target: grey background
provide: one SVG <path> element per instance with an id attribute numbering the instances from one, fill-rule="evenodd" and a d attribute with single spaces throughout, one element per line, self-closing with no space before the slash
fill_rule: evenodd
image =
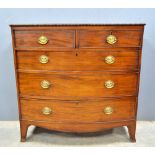
<path id="1" fill-rule="evenodd" d="M 37 24 L 41 23 L 45 24 L 50 23 L 145 23 L 147 24 L 145 28 L 142 61 L 141 77 L 140 88 L 139 100 L 138 119 L 141 120 L 155 120 L 155 66 L 155 9 L 0 9 L 0 120 L 18 120 L 18 112 L 16 92 L 15 79 L 13 61 L 13 54 L 11 42 L 11 34 L 9 24 Z"/>

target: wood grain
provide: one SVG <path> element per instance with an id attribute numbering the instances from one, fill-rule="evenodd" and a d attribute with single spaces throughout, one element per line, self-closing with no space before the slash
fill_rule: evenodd
<path id="1" fill-rule="evenodd" d="M 50 30 L 52 31 L 15 31 L 15 46 L 18 47 L 25 47 L 30 48 L 28 47 L 49 48 L 67 48 L 74 48 L 75 44 L 75 31 L 71 30 L 58 30 L 60 31 L 54 30 Z M 47 37 L 49 41 L 48 42 L 46 45 L 42 45 L 38 43 L 38 38 L 43 35 Z"/>
<path id="2" fill-rule="evenodd" d="M 135 95 L 137 91 L 136 87 L 137 81 L 137 74 L 122 74 L 124 75 L 118 74 L 98 73 L 94 74 L 93 72 L 88 74 L 83 75 L 71 74 L 63 74 L 59 73 L 55 74 L 49 73 L 51 74 L 35 74 L 23 73 L 19 73 L 19 90 L 21 95 L 31 95 L 40 96 L 40 95 L 44 96 L 61 97 L 65 96 L 86 97 L 107 97 L 118 96 L 131 95 Z M 51 84 L 51 86 L 47 89 L 43 89 L 40 85 L 40 84 L 42 80 L 48 80 Z M 104 84 L 108 80 L 113 80 L 115 84 L 114 88 L 110 89 L 107 89 Z"/>
<path id="3" fill-rule="evenodd" d="M 34 125 L 40 127 L 47 128 L 47 129 L 60 131 L 67 132 L 81 133 L 96 132 L 100 132 L 109 129 L 124 126 L 131 126 L 137 122 L 133 119 L 129 120 L 121 121 L 106 122 L 92 123 L 54 123 L 46 121 L 40 121 L 26 120 L 22 120 L 22 121 L 25 126 L 23 127 L 27 127 L 27 125 Z M 26 141 L 26 137 L 25 135 L 25 139 Z M 23 134 L 24 136 L 24 131 Z"/>
<path id="4" fill-rule="evenodd" d="M 124 31 L 118 30 L 120 31 L 115 30 L 111 31 L 101 31 L 91 30 L 87 31 L 83 30 L 80 30 L 79 33 L 79 47 L 82 48 L 93 48 L 110 47 L 140 47 L 141 45 L 141 36 L 143 32 L 141 31 Z M 106 42 L 106 39 L 109 34 L 115 35 L 117 39 L 117 42 L 115 44 L 111 45 Z"/>
<path id="5" fill-rule="evenodd" d="M 98 71 L 111 70 L 115 71 L 122 70 L 138 70 L 138 54 L 137 50 L 128 49 L 116 50 L 108 49 L 106 50 L 93 50 L 95 51 L 90 50 L 84 51 L 86 50 L 82 50 L 62 51 L 63 52 L 57 51 L 49 51 L 51 52 L 43 51 L 39 51 L 35 52 L 31 51 L 18 51 L 17 53 L 18 69 L 33 70 L 46 70 L 67 71 L 85 71 L 100 70 Z M 48 63 L 44 64 L 40 63 L 39 59 L 41 55 L 47 55 L 49 59 Z M 105 58 L 110 55 L 114 57 L 115 57 L 115 62 L 112 64 L 108 64 L 105 62 Z"/>
<path id="6" fill-rule="evenodd" d="M 97 101 L 62 101 L 42 100 L 29 100 L 21 99 L 22 110 L 21 108 L 22 119 L 30 120 L 43 121 L 55 122 L 72 123 L 84 123 L 108 121 L 117 121 L 130 119 L 134 119 L 135 115 L 135 109 L 134 109 L 136 102 L 136 98 L 132 97 L 131 98 L 117 99 L 105 99 Z M 48 115 L 46 115 L 42 114 L 42 110 L 44 107 L 48 107 L 52 109 L 52 113 Z M 104 108 L 109 107 L 109 106 L 113 108 L 113 113 L 109 115 L 105 114 L 104 112 Z"/>
<path id="7" fill-rule="evenodd" d="M 14 52 L 14 60 L 16 77 L 19 113 L 21 136 L 21 140 L 22 142 L 26 140 L 27 130 L 30 125 L 33 125 L 49 129 L 67 132 L 75 132 L 79 133 L 88 132 L 95 132 L 121 126 L 128 126 L 129 136 L 133 143 L 136 141 L 135 135 L 136 131 L 136 122 L 138 102 L 139 83 L 140 77 L 141 56 L 143 39 L 144 24 L 76 24 L 69 25 L 65 24 L 54 24 L 52 25 L 11 25 L 12 41 Z M 117 41 L 115 44 L 111 45 L 106 42 L 106 37 L 110 34 L 117 36 Z M 52 115 L 44 116 L 41 111 L 44 106 L 51 107 L 53 111 Z M 38 38 L 42 35 L 47 36 L 49 40 L 46 45 L 40 45 L 38 42 Z M 115 56 L 115 63 L 110 65 L 105 63 L 104 58 L 109 55 Z M 43 80 L 48 80 L 51 84 L 50 89 L 42 89 L 39 83 Z M 106 80 L 111 80 L 115 82 L 115 87 L 111 89 L 105 88 L 104 84 Z M 39 59 L 40 55 L 47 55 L 50 61 L 46 64 L 40 64 Z M 114 110 L 111 115 L 105 115 L 102 110 L 107 106 L 111 106 Z"/>

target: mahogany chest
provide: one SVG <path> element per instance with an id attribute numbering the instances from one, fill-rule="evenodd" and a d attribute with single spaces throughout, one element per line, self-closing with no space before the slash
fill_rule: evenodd
<path id="1" fill-rule="evenodd" d="M 136 120 L 138 100 L 138 94 L 140 74 L 141 56 L 143 37 L 144 24 L 103 24 L 101 25 L 11 25 L 14 53 L 14 57 L 17 88 L 19 113 L 21 132 L 21 141 L 25 141 L 28 127 L 32 125 L 54 130 L 66 132 L 76 132 L 80 133 L 87 132 L 95 132 L 107 129 L 123 126 L 127 126 L 130 138 L 135 143 Z"/>

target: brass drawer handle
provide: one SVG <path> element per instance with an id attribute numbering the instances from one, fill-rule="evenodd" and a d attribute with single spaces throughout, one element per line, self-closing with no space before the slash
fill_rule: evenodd
<path id="1" fill-rule="evenodd" d="M 44 64 L 48 63 L 48 59 L 49 60 L 48 56 L 44 55 L 41 55 L 39 58 L 40 63 Z"/>
<path id="2" fill-rule="evenodd" d="M 107 80 L 105 83 L 105 87 L 109 89 L 113 88 L 115 85 L 115 83 L 111 80 Z"/>
<path id="3" fill-rule="evenodd" d="M 42 81 L 41 82 L 41 87 L 44 89 L 48 89 L 50 86 L 51 85 L 49 81 L 45 80 L 44 80 Z"/>
<path id="4" fill-rule="evenodd" d="M 48 43 L 48 38 L 45 36 L 40 36 L 38 39 L 38 43 L 42 45 L 44 45 Z"/>
<path id="5" fill-rule="evenodd" d="M 110 55 L 108 56 L 106 56 L 105 59 L 105 63 L 109 64 L 113 64 L 115 61 L 115 57 Z"/>
<path id="6" fill-rule="evenodd" d="M 107 43 L 112 45 L 113 44 L 117 42 L 117 40 L 116 36 L 112 35 L 108 35 L 106 39 Z"/>
<path id="7" fill-rule="evenodd" d="M 104 113 L 107 115 L 109 115 L 113 113 L 113 108 L 109 106 L 104 108 Z"/>
<path id="8" fill-rule="evenodd" d="M 47 115 L 51 114 L 52 113 L 52 109 L 48 107 L 44 107 L 42 110 L 42 114 Z"/>

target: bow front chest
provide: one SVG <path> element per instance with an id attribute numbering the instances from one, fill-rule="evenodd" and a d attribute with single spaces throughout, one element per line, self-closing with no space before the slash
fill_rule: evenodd
<path id="1" fill-rule="evenodd" d="M 136 121 L 138 98 L 139 81 L 140 73 L 141 55 L 143 36 L 144 24 L 118 24 L 110 25 L 105 25 L 11 25 L 14 53 L 14 57 L 17 88 L 19 113 L 21 132 L 21 141 L 25 141 L 28 127 L 33 125 L 53 130 L 68 132 L 76 132 L 80 133 L 87 132 L 95 132 L 107 129 L 123 126 L 127 126 L 129 133 L 130 139 L 135 142 Z"/>

